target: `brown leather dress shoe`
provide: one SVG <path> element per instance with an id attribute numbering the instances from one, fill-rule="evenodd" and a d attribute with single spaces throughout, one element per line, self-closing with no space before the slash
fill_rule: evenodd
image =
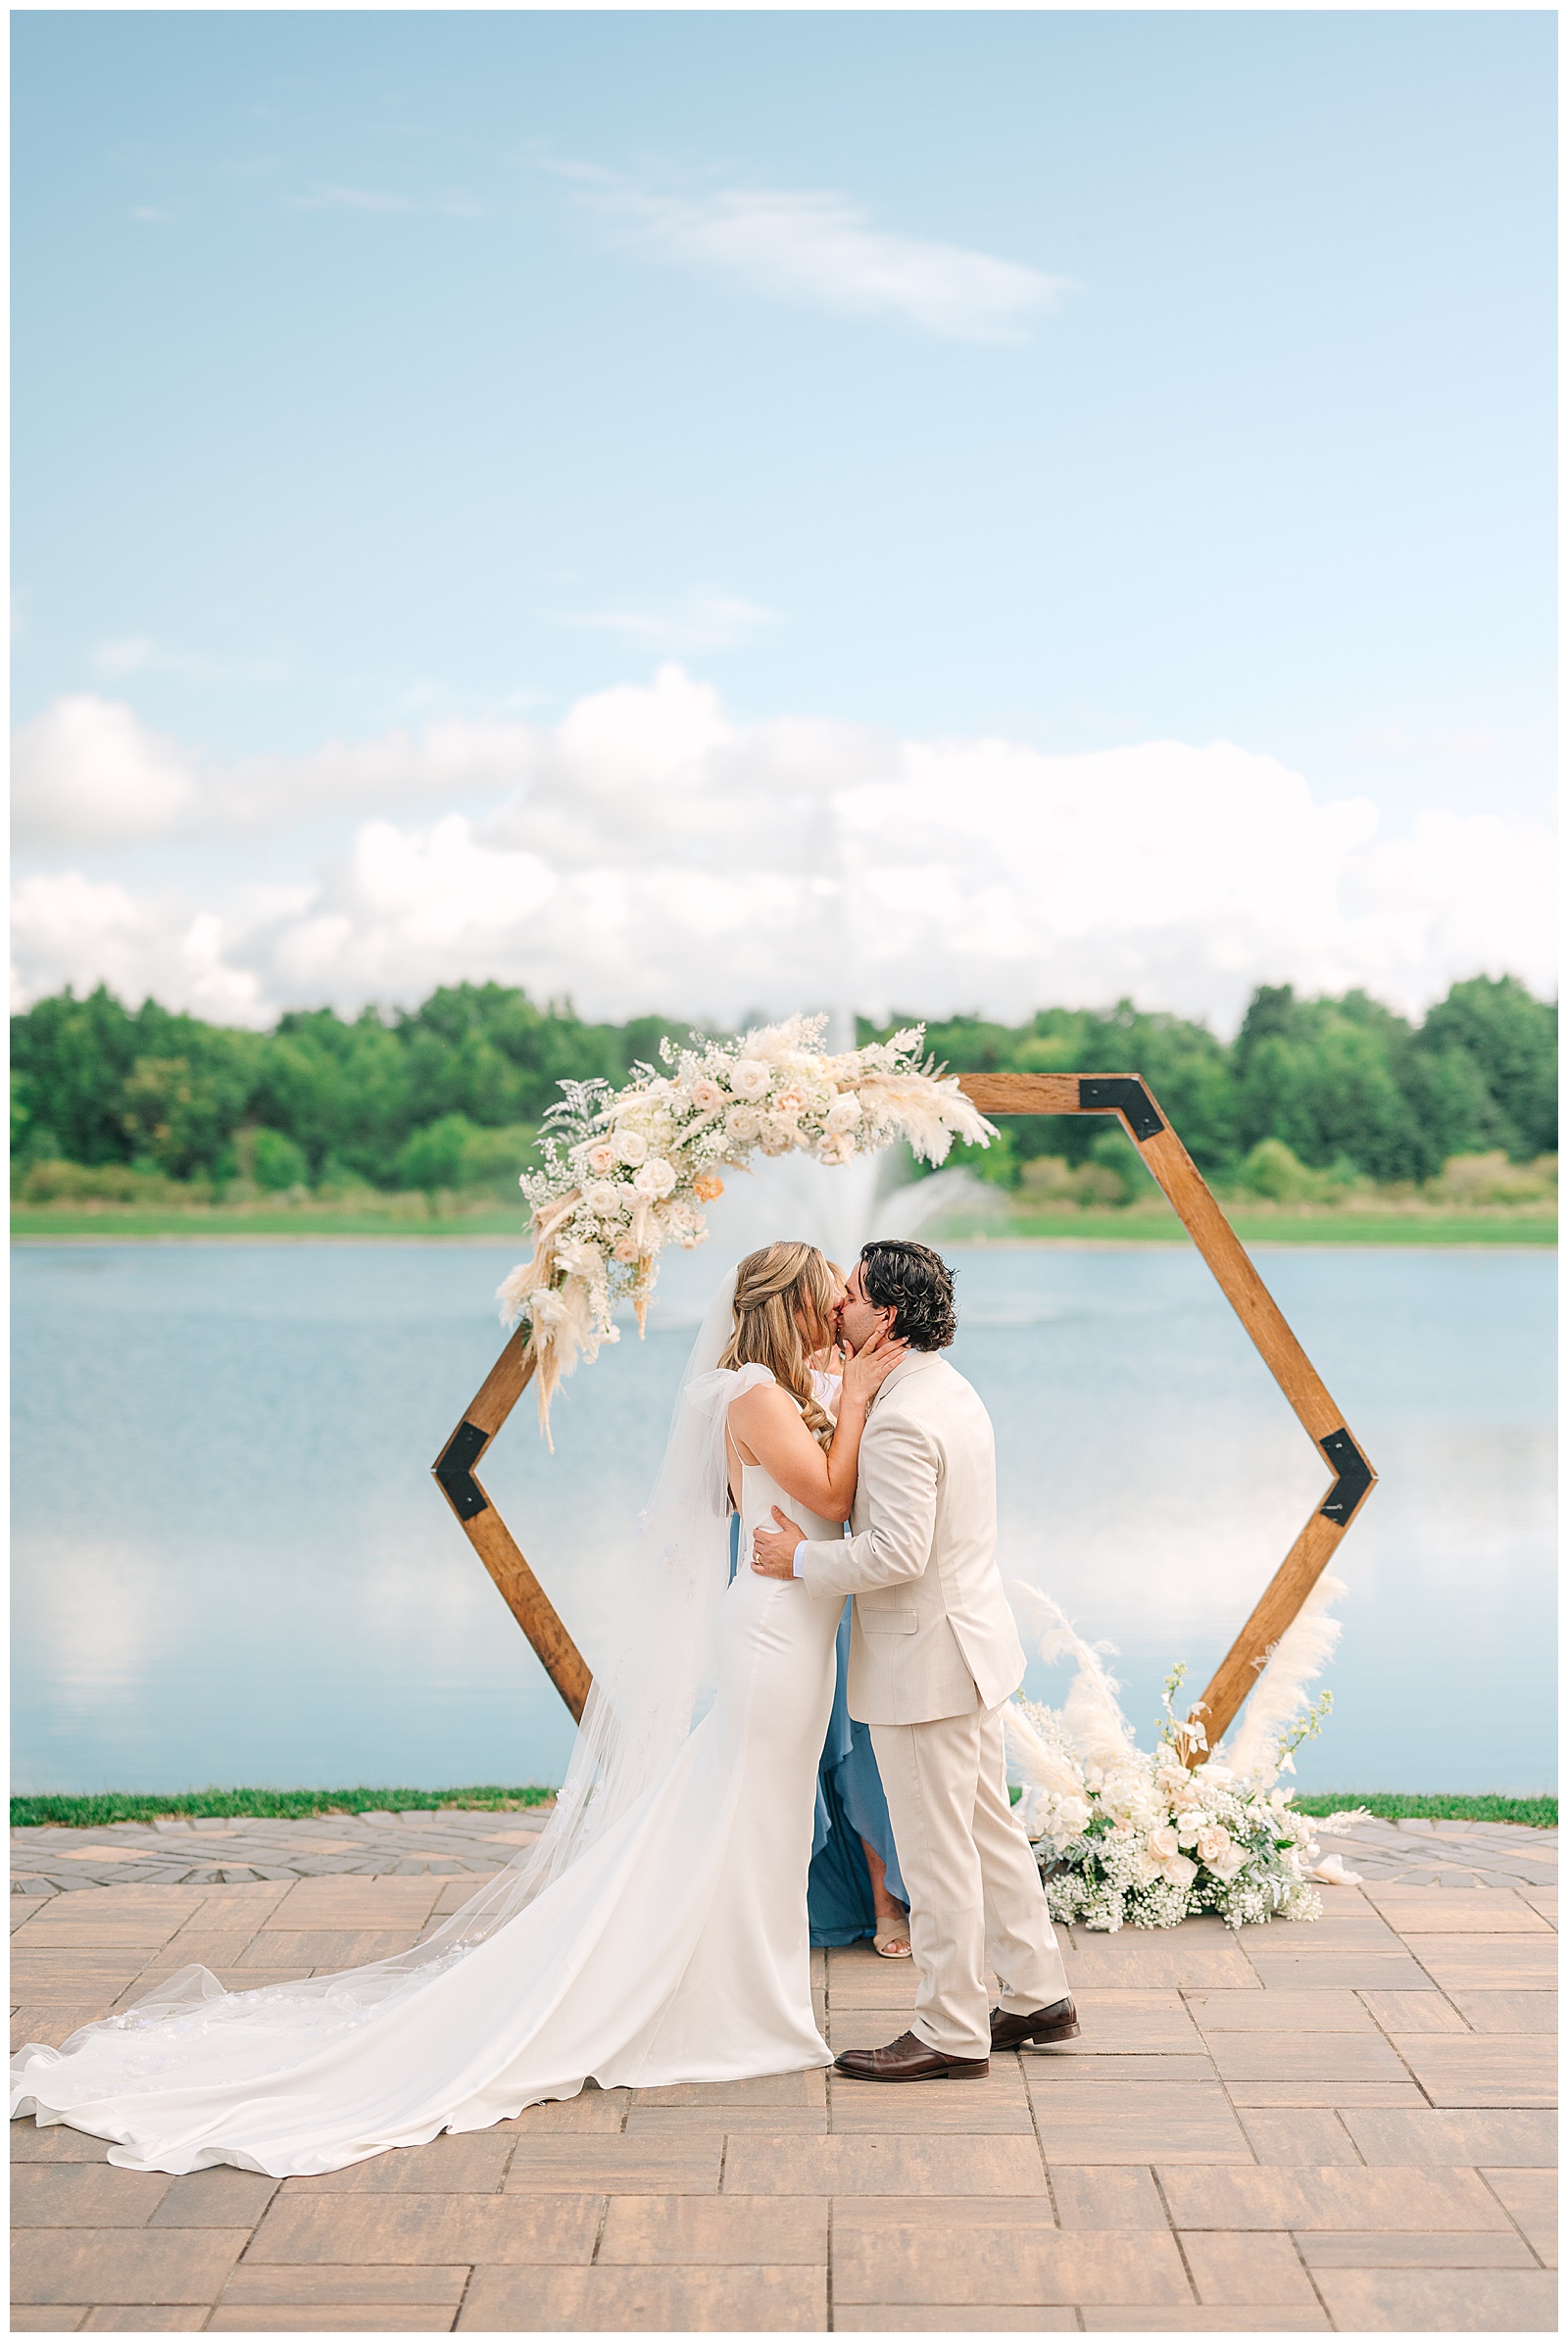
<path id="1" fill-rule="evenodd" d="M 850 2077 L 882 2082 L 906 2082 L 929 2078 L 984 2078 L 989 2073 L 989 2058 L 965 2059 L 949 2057 L 931 2048 L 908 2030 L 892 2043 L 878 2049 L 843 2051 L 835 2060 L 835 2069 Z"/>
<path id="2" fill-rule="evenodd" d="M 999 2052 L 1028 2044 L 1043 2047 L 1078 2036 L 1081 2030 L 1072 1999 L 1068 1997 L 1027 2015 L 1008 2014 L 998 2008 L 990 2013 L 991 2049 Z"/>

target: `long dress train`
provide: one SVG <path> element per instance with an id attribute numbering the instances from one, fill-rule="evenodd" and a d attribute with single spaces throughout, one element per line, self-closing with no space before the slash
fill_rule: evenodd
<path id="1" fill-rule="evenodd" d="M 61 2050 L 30 2044 L 15 2059 L 13 2110 L 110 2139 L 115 2165 L 181 2173 L 222 2163 L 280 2176 L 328 2172 L 387 2149 L 486 2126 L 542 2100 L 573 2097 L 590 2077 L 606 2088 L 746 2078 L 829 2064 L 811 2003 L 806 1892 L 818 1761 L 832 1704 L 838 1606 L 743 1568 L 717 1605 L 717 1689 L 710 1711 L 633 1806 L 505 1926 L 407 1975 L 353 1970 L 309 1993 L 285 1984 L 227 1994 L 204 1969 L 189 1968 L 126 2013 L 75 2032 Z M 803 1513 L 762 1469 L 747 1467 L 741 1491 L 744 1546 L 779 1503 L 814 1537 L 839 1538 L 839 1526 Z"/>

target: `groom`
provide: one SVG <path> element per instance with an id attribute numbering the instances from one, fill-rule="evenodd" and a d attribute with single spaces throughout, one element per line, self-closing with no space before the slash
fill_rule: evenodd
<path id="1" fill-rule="evenodd" d="M 848 1681 L 850 1716 L 869 1724 L 904 1878 L 909 1891 L 911 1947 L 919 1980 L 913 2028 L 883 2049 L 842 2052 L 835 2064 L 844 2074 L 877 2082 L 986 2075 L 990 2051 L 1068 2039 L 1079 2031 L 1036 1862 L 1005 1786 L 1002 1707 L 1021 1681 L 1026 1661 L 996 1564 L 995 1450 L 992 1424 L 975 1391 L 939 1355 L 956 1335 L 952 1275 L 939 1255 L 919 1244 L 886 1241 L 864 1246 L 840 1311 L 840 1339 L 857 1350 L 882 1326 L 909 1344 L 909 1354 L 884 1381 L 864 1428 L 849 1540 L 813 1543 L 776 1507 L 777 1532 L 756 1531 L 753 1569 L 772 1578 L 800 1577 L 814 1596 L 855 1599 Z M 988 1967 L 1002 1979 L 1001 2006 L 988 2012 Z"/>

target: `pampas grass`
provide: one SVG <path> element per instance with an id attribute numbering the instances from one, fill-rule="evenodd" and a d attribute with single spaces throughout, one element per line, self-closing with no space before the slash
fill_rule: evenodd
<path id="1" fill-rule="evenodd" d="M 1342 1623 L 1328 1614 L 1331 1604 L 1347 1590 L 1343 1582 L 1325 1573 L 1317 1582 L 1298 1615 L 1271 1650 L 1243 1712 L 1243 1720 L 1226 1759 L 1239 1777 L 1274 1780 L 1282 1766 L 1294 1771 L 1289 1755 L 1279 1756 L 1279 1740 L 1307 1705 L 1306 1686 L 1317 1678 L 1333 1654 L 1342 1634 Z"/>
<path id="2" fill-rule="evenodd" d="M 1038 1639 L 1039 1654 L 1049 1665 L 1069 1657 L 1076 1663 L 1076 1674 L 1061 1714 L 1065 1736 L 1084 1761 L 1109 1771 L 1122 1762 L 1136 1749 L 1133 1732 L 1115 1697 L 1120 1684 L 1105 1670 L 1102 1654 L 1115 1655 L 1115 1647 L 1107 1642 L 1092 1645 L 1080 1636 L 1058 1604 L 1027 1582 L 1011 1581 L 1004 1588 L 1018 1613 Z"/>
<path id="3" fill-rule="evenodd" d="M 1070 1761 L 1050 1743 L 1015 1701 L 1009 1701 L 1003 1711 L 1006 1748 L 1014 1766 L 1028 1787 L 1045 1791 L 1048 1795 L 1078 1798 L 1082 1792 L 1081 1777 Z"/>

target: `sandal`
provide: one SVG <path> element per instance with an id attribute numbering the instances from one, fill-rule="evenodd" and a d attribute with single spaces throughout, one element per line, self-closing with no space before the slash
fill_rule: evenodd
<path id="1" fill-rule="evenodd" d="M 896 1925 L 877 1929 L 873 1938 L 875 1952 L 881 1957 L 890 1959 L 910 1958 L 912 1954 L 908 1933 L 908 1925 L 906 1919 L 902 1926 Z"/>

